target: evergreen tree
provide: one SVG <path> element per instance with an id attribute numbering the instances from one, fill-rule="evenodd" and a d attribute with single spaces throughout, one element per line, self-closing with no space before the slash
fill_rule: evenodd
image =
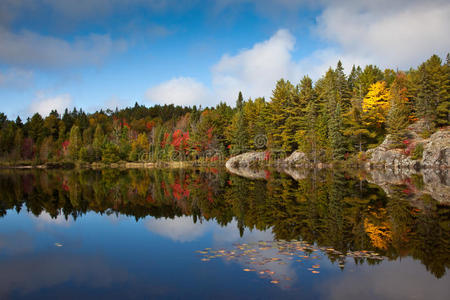
<path id="1" fill-rule="evenodd" d="M 335 72 L 336 76 L 335 81 L 336 79 L 336 88 L 343 112 L 345 112 L 349 110 L 351 106 L 351 100 L 350 102 L 351 95 L 351 91 L 349 87 L 348 81 L 344 72 L 344 70 L 341 62 L 339 59 Z"/>
<path id="2" fill-rule="evenodd" d="M 236 110 L 239 111 L 243 109 L 244 103 L 242 92 L 240 91 L 238 95 L 238 97 L 236 103 Z"/>
<path id="3" fill-rule="evenodd" d="M 68 147 L 70 155 L 73 160 L 78 160 L 79 158 L 79 152 L 82 145 L 82 141 L 79 127 L 75 125 L 73 125 L 70 132 L 69 141 L 69 147 Z"/>
<path id="4" fill-rule="evenodd" d="M 23 123 L 19 115 L 16 119 L 15 124 L 17 128 L 21 128 L 23 127 Z"/>
<path id="5" fill-rule="evenodd" d="M 283 132 L 286 132 L 286 120 L 290 117 L 289 113 L 289 109 L 294 101 L 292 101 L 292 98 L 295 94 L 294 90 L 294 86 L 288 81 L 281 79 L 277 83 L 275 88 L 272 93 L 271 101 L 267 107 L 267 116 L 268 120 L 267 125 L 270 139 L 269 140 L 271 148 L 276 148 L 280 149 L 283 145 L 283 137 L 285 141 L 287 136 L 283 136 Z"/>
<path id="6" fill-rule="evenodd" d="M 443 68 L 441 66 L 441 59 L 436 55 L 434 55 L 418 68 L 420 81 L 419 83 L 416 101 L 416 108 L 418 117 L 422 118 L 428 131 L 431 131 L 434 127 L 434 123 L 436 120 L 436 111 L 441 99 L 440 99 L 443 94 L 441 89 L 441 85 L 445 80 L 445 74 Z"/>
<path id="7" fill-rule="evenodd" d="M 328 125 L 327 132 L 332 159 L 339 159 L 343 158 L 346 148 L 343 137 L 343 126 L 341 106 L 341 94 L 337 86 L 337 74 L 330 68 L 323 79 L 322 98 L 323 96 L 325 101 L 324 112 Z"/>
<path id="8" fill-rule="evenodd" d="M 267 140 L 264 137 L 266 133 L 265 131 L 264 112 L 266 104 L 264 98 L 258 98 L 254 100 L 254 101 L 250 99 L 245 102 L 244 109 L 244 114 L 247 125 L 248 143 L 249 148 L 263 149 L 266 145 Z"/>
<path id="9" fill-rule="evenodd" d="M 105 141 L 105 139 L 103 131 L 100 125 L 97 125 L 95 131 L 93 141 L 92 147 L 93 145 L 94 160 L 96 161 L 101 160 L 102 151 Z"/>
<path id="10" fill-rule="evenodd" d="M 315 161 L 313 162 L 317 162 L 319 153 L 319 147 L 322 147 L 321 141 L 323 140 L 320 134 L 319 124 L 320 112 L 320 104 L 312 84 L 312 80 L 306 76 L 301 81 L 299 87 L 300 92 L 299 96 L 301 105 L 306 104 L 306 107 L 300 112 L 303 114 L 298 117 L 298 129 L 296 133 L 296 139 L 299 149 L 303 151 Z"/>
<path id="11" fill-rule="evenodd" d="M 339 160 L 343 158 L 346 150 L 345 141 L 343 135 L 343 128 L 341 110 L 341 104 L 337 102 L 336 108 L 333 112 L 332 116 L 330 118 L 328 132 L 329 130 L 329 137 L 332 150 L 332 156 L 334 160 Z"/>
<path id="12" fill-rule="evenodd" d="M 39 113 L 35 113 L 29 122 L 27 122 L 28 136 L 31 137 L 36 144 L 40 144 L 45 136 L 44 127 L 44 121 Z"/>
<path id="13" fill-rule="evenodd" d="M 438 126 L 446 126 L 450 125 L 450 54 L 447 54 L 446 63 L 442 67 L 442 77 L 440 85 L 440 100 L 437 106 L 436 111 L 436 122 Z"/>
<path id="14" fill-rule="evenodd" d="M 398 143 L 403 139 L 405 132 L 406 127 L 409 125 L 409 121 L 410 111 L 408 105 L 409 99 L 408 101 L 407 94 L 406 77 L 404 73 L 398 73 L 390 89 L 390 98 L 389 100 L 390 104 L 390 108 L 387 117 L 386 122 L 388 133 L 390 133 L 394 141 Z"/>
<path id="15" fill-rule="evenodd" d="M 12 157 L 14 161 L 20 160 L 21 159 L 21 155 L 23 142 L 23 136 L 22 129 L 20 128 L 18 128 L 15 133 L 14 142 L 13 154 Z"/>
<path id="16" fill-rule="evenodd" d="M 242 94 L 240 91 L 236 103 L 236 111 L 228 128 L 228 133 L 229 139 L 232 149 L 232 154 L 239 154 L 246 151 L 248 149 L 249 145 L 248 126 L 247 121 L 245 116 L 244 107 L 245 103 L 244 103 Z"/>
<path id="17" fill-rule="evenodd" d="M 364 69 L 359 75 L 358 77 L 356 86 L 362 90 L 360 92 L 363 96 L 366 95 L 368 91 L 370 86 L 378 81 L 382 81 L 384 77 L 384 75 L 382 71 L 377 67 L 372 65 L 367 65 Z"/>
<path id="18" fill-rule="evenodd" d="M 357 98 L 353 103 L 351 109 L 347 113 L 343 115 L 344 119 L 345 130 L 343 132 L 344 135 L 350 138 L 351 145 L 356 146 L 359 152 L 363 151 L 363 145 L 367 144 L 367 139 L 374 138 L 374 134 L 367 129 L 363 123 L 363 118 L 360 104 Z"/>

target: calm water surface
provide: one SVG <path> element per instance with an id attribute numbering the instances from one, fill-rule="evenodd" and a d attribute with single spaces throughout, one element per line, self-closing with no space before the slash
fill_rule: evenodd
<path id="1" fill-rule="evenodd" d="M 256 180 L 230 175 L 224 171 L 210 168 L 201 170 L 57 171 L 0 171 L 0 299 L 82 299 L 167 298 L 216 299 L 450 299 L 450 207 L 439 203 L 426 194 L 418 196 L 416 192 L 420 187 L 420 177 L 389 187 L 389 197 L 380 187 L 365 180 L 365 174 L 329 172 L 312 173 L 295 180 L 288 175 L 266 170 L 263 179 Z"/>

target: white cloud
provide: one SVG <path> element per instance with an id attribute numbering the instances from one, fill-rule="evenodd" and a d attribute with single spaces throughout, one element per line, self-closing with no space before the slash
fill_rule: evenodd
<path id="1" fill-rule="evenodd" d="M 178 77 L 162 83 L 147 90 L 145 97 L 149 101 L 153 103 L 185 105 L 190 105 L 208 103 L 210 99 L 210 93 L 207 87 L 193 78 L 189 77 Z"/>
<path id="2" fill-rule="evenodd" d="M 54 37 L 42 35 L 29 31 L 23 31 L 19 33 L 12 32 L 0 27 L 0 61 L 8 65 L 19 66 L 50 68 L 68 66 L 77 66 L 89 64 L 99 65 L 109 55 L 115 51 L 123 51 L 126 47 L 126 43 L 121 40 L 115 41 L 111 39 L 109 35 L 89 34 L 91 35 L 80 37 L 76 37 L 72 43 L 65 40 Z"/>
<path id="3" fill-rule="evenodd" d="M 227 54 L 223 55 L 219 62 L 212 67 L 212 79 L 213 85 L 211 89 L 194 79 L 189 77 L 178 77 L 162 83 L 149 89 L 146 94 L 146 98 L 151 102 L 167 104 L 172 103 L 182 105 L 191 105 L 195 104 L 212 105 L 216 104 L 221 100 L 233 105 L 239 91 L 243 92 L 245 96 L 254 98 L 262 96 L 269 98 L 276 81 L 282 78 L 297 80 L 300 76 L 298 64 L 292 60 L 291 53 L 294 49 L 295 39 L 288 30 L 283 29 L 278 31 L 268 40 L 256 44 L 250 49 L 244 49 L 234 56 Z"/>
<path id="4" fill-rule="evenodd" d="M 349 0 L 337 3 L 326 1 L 324 10 L 317 19 L 317 25 L 314 31 L 320 37 L 335 44 L 340 55 L 352 58 L 360 58 L 384 67 L 398 68 L 404 68 L 414 67 L 435 53 L 444 56 L 450 48 L 450 37 L 447 32 L 450 27 L 450 1 L 389 1 L 385 0 L 371 1 L 363 1 Z"/>
<path id="5" fill-rule="evenodd" d="M 71 105 L 72 101 L 70 94 L 64 94 L 58 95 L 51 97 L 46 97 L 43 93 L 38 93 L 37 97 L 33 100 L 28 109 L 28 112 L 32 114 L 37 112 L 44 117 L 48 115 L 51 111 L 56 109 L 60 114 L 67 108 Z"/>
<path id="6" fill-rule="evenodd" d="M 213 66 L 211 71 L 212 85 L 209 90 L 203 84 L 190 78 L 175 78 L 150 89 L 147 93 L 147 98 L 157 103 L 196 104 L 200 103 L 210 105 L 223 101 L 233 105 L 239 91 L 243 92 L 244 96 L 253 98 L 262 96 L 269 98 L 277 80 L 283 78 L 297 83 L 303 75 L 308 75 L 315 80 L 321 77 L 330 66 L 335 67 L 338 60 L 342 61 L 345 71 L 349 73 L 352 65 L 376 64 L 382 68 L 407 69 L 415 67 L 435 53 L 444 58 L 450 47 L 450 36 L 445 29 L 450 28 L 450 2 L 442 0 L 425 1 L 421 0 L 405 0 L 395 1 L 385 0 L 369 1 L 347 0 L 338 2 L 323 0 L 314 6 L 322 9 L 311 28 L 312 34 L 325 43 L 314 51 L 299 60 L 293 59 L 297 40 L 288 29 L 279 30 L 267 40 L 254 44 L 251 48 L 242 50 L 236 54 L 226 54 Z M 310 1 L 283 1 L 280 7 L 285 10 L 297 10 L 314 4 Z M 219 10 L 233 4 L 253 1 L 251 0 L 218 0 Z M 270 1 L 264 1 L 261 5 L 269 8 L 274 4 Z"/>
<path id="7" fill-rule="evenodd" d="M 212 69 L 213 84 L 215 93 L 221 100 L 232 101 L 237 97 L 237 92 L 242 91 L 248 97 L 254 98 L 262 96 L 269 97 L 274 86 L 277 80 L 281 78 L 295 80 L 300 76 L 299 67 L 292 59 L 291 54 L 294 49 L 295 39 L 288 30 L 282 29 L 274 34 L 270 39 L 256 44 L 250 49 L 240 51 L 237 55 L 233 56 L 226 53 Z"/>

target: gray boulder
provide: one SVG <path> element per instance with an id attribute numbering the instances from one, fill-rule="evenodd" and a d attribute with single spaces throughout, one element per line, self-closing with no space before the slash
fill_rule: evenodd
<path id="1" fill-rule="evenodd" d="M 422 166 L 426 168 L 449 168 L 450 164 L 450 130 L 440 130 L 430 136 L 431 137 L 424 142 L 424 149 L 423 153 Z"/>

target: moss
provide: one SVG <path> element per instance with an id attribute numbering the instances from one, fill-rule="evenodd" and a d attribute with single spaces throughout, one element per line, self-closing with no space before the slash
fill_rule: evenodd
<path id="1" fill-rule="evenodd" d="M 416 145 L 412 153 L 411 159 L 412 158 L 414 160 L 419 160 L 423 158 L 423 154 L 424 148 L 422 143 L 420 143 Z"/>
<path id="2" fill-rule="evenodd" d="M 423 176 L 420 174 L 412 174 L 411 178 L 412 182 L 417 189 L 419 190 L 423 190 L 424 186 Z"/>

